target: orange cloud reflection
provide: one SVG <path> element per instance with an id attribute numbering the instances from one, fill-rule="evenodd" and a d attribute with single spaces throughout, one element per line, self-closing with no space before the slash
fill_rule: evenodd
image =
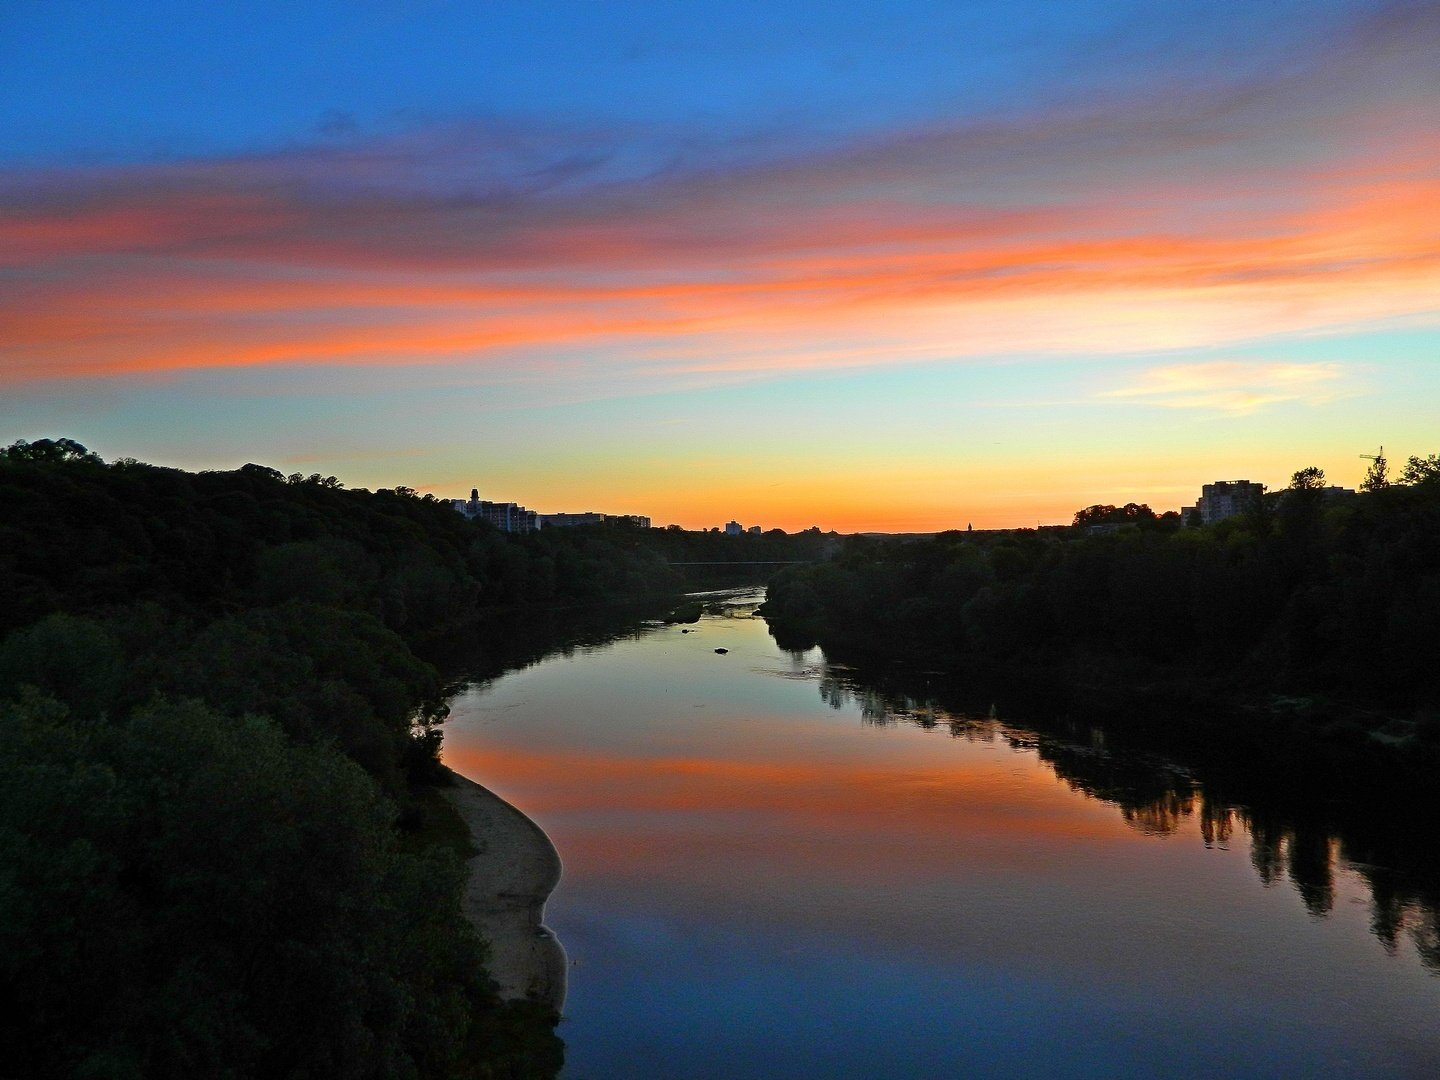
<path id="1" fill-rule="evenodd" d="M 1038 761 L 1017 755 L 1014 770 L 995 770 L 993 761 L 915 766 L 897 773 L 892 762 L 878 766 L 862 761 L 773 762 L 738 759 L 638 758 L 563 751 L 548 753 L 497 746 L 483 748 L 447 748 L 446 762 L 462 773 L 492 784 L 544 823 L 559 822 L 565 860 L 583 862 L 586 874 L 643 874 L 659 855 L 699 868 L 712 859 L 808 866 L 831 878 L 882 872 L 927 876 L 937 864 L 976 861 L 993 874 L 1011 866 L 1054 860 L 1125 835 L 1125 825 L 1113 808 L 1096 803 L 1090 811 L 1076 812 L 1073 793 Z"/>

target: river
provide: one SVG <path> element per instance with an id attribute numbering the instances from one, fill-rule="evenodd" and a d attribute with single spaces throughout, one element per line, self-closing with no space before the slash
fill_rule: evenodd
<path id="1" fill-rule="evenodd" d="M 1335 836 L 1292 831 L 1207 795 L 1204 786 L 1162 759 L 1112 751 L 1099 731 L 1069 740 L 1029 729 L 1022 718 L 948 712 L 922 699 L 887 699 L 818 651 L 783 651 L 754 612 L 759 593 L 720 597 L 698 624 L 643 627 L 606 645 L 574 647 L 466 689 L 453 700 L 445 760 L 527 812 L 556 842 L 566 869 L 546 915 L 573 963 L 563 1025 L 568 1078 L 961 1077 L 1434 1077 L 1440 1074 L 1440 952 L 1434 909 L 1415 901 L 1402 869 L 1356 863 Z"/>

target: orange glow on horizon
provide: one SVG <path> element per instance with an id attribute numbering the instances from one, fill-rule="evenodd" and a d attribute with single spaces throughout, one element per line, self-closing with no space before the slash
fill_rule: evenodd
<path id="1" fill-rule="evenodd" d="M 702 529 L 735 518 L 767 528 L 915 532 L 1060 524 L 1088 502 L 1142 501 L 1161 511 L 1191 503 L 1200 484 L 1230 473 L 1273 485 L 1341 441 L 1434 453 L 1409 405 L 1435 390 L 1417 355 L 1440 323 L 1440 155 L 1425 48 L 1430 19 L 1401 44 L 1382 36 L 1352 43 L 1343 79 L 1319 65 L 1220 88 L 1172 85 L 990 118 L 953 118 L 745 153 L 719 143 L 672 169 L 638 173 L 621 160 L 636 130 L 595 135 L 620 163 L 550 186 L 493 157 L 496 134 L 481 123 L 228 157 L 0 176 L 0 394 L 46 406 L 33 422 L 121 427 L 110 456 L 171 452 L 152 422 L 155 407 L 191 408 L 187 463 L 213 468 L 265 454 L 313 462 L 356 486 L 406 485 L 452 497 L 475 486 L 543 511 L 598 509 Z M 1382 387 L 1377 364 L 1404 367 L 1408 388 Z M 531 131 L 554 154 L 570 136 Z M 1257 416 L 1284 410 L 1282 439 Z"/>

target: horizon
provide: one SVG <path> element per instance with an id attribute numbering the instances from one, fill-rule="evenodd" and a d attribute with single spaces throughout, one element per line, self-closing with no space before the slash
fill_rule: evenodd
<path id="1" fill-rule="evenodd" d="M 973 521 L 935 529 L 911 530 L 889 529 L 865 529 L 843 530 L 825 526 L 812 522 L 810 526 L 788 528 L 747 519 L 744 515 L 730 515 L 723 521 L 709 525 L 681 526 L 673 522 L 660 523 L 649 514 L 613 513 L 597 506 L 588 506 L 584 509 L 569 508 L 560 510 L 527 506 L 522 499 L 490 498 L 472 484 L 472 490 L 479 493 L 483 501 L 502 504 L 515 504 L 542 515 L 597 513 L 610 517 L 652 517 L 651 528 L 663 529 L 677 527 L 696 532 L 724 531 L 726 522 L 735 521 L 747 530 L 752 526 L 760 526 L 766 533 L 777 528 L 789 534 L 816 529 L 828 534 L 849 535 L 927 536 L 946 532 L 971 530 Z M 1073 521 L 1068 520 L 1009 525 L 984 526 L 973 531 L 1019 531 L 1070 526 Z M 251 465 L 258 465 L 271 470 L 293 483 L 319 476 L 315 473 L 308 477 L 300 473 L 285 474 L 262 462 L 251 461 L 231 467 L 197 471 L 237 471 Z M 460 502 L 468 499 L 469 492 L 458 495 L 436 491 L 429 491 L 403 484 L 396 486 L 410 490 L 417 495 L 429 495 L 441 502 Z M 1358 480 L 1353 487 L 1339 482 L 1322 468 L 1321 477 L 1327 488 L 1362 492 Z M 339 489 L 369 492 L 391 488 L 372 489 L 364 485 L 352 485 L 340 477 L 328 476 L 323 479 L 338 481 Z M 1139 503 L 1159 517 L 1166 513 L 1186 509 L 1185 504 L 1169 507 L 1152 506 L 1147 503 Z M 1120 500 L 1088 504 L 1084 507 L 1076 507 L 1075 512 L 1099 505 L 1123 506 L 1136 500 Z M 1283 492 L 1289 486 L 1288 482 L 1279 484 L 1262 483 L 1265 492 L 1271 494 Z M 1247 477 L 1232 477 L 1205 482 L 1227 484 L 1256 482 Z M 1399 475 L 1401 462 L 1394 462 L 1389 455 L 1385 455 L 1392 476 Z M 143 464 L 164 468 L 186 468 L 161 462 L 139 462 Z M 107 464 L 115 464 L 117 460 L 98 455 Z M 82 443 L 80 447 L 91 453 L 98 452 Z M 54 436 L 55 441 L 66 440 L 67 436 Z M 1200 493 L 1198 488 L 1194 497 L 1198 498 Z"/>
<path id="2" fill-rule="evenodd" d="M 698 529 L 736 520 L 770 529 L 913 533 L 1063 524 L 1088 504 L 1143 502 L 1159 513 L 1193 503 L 1203 483 L 1244 478 L 1277 489 L 1307 465 L 1353 489 L 1382 443 L 1393 466 L 1440 449 L 1440 136 L 1440 7 L 1412 0 L 1186 4 L 1131 0 L 931 5 L 632 5 L 622 11 L 558 2 L 401 10 L 321 4 L 231 14 L 168 3 L 102 3 L 0 14 L 0 441 L 71 437 L 98 453 L 190 469 L 234 469 L 249 461 L 374 489 L 404 485 L 445 498 L 480 495 L 553 513 L 590 509 Z"/>

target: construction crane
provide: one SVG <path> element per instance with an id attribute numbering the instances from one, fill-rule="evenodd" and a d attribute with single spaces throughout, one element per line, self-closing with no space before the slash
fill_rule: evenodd
<path id="1" fill-rule="evenodd" d="M 1361 485 L 1361 490 L 1369 491 L 1378 490 L 1388 486 L 1387 469 L 1387 462 L 1384 456 L 1383 444 L 1376 455 L 1361 454 L 1359 458 L 1373 462 L 1368 472 L 1365 480 Z"/>

